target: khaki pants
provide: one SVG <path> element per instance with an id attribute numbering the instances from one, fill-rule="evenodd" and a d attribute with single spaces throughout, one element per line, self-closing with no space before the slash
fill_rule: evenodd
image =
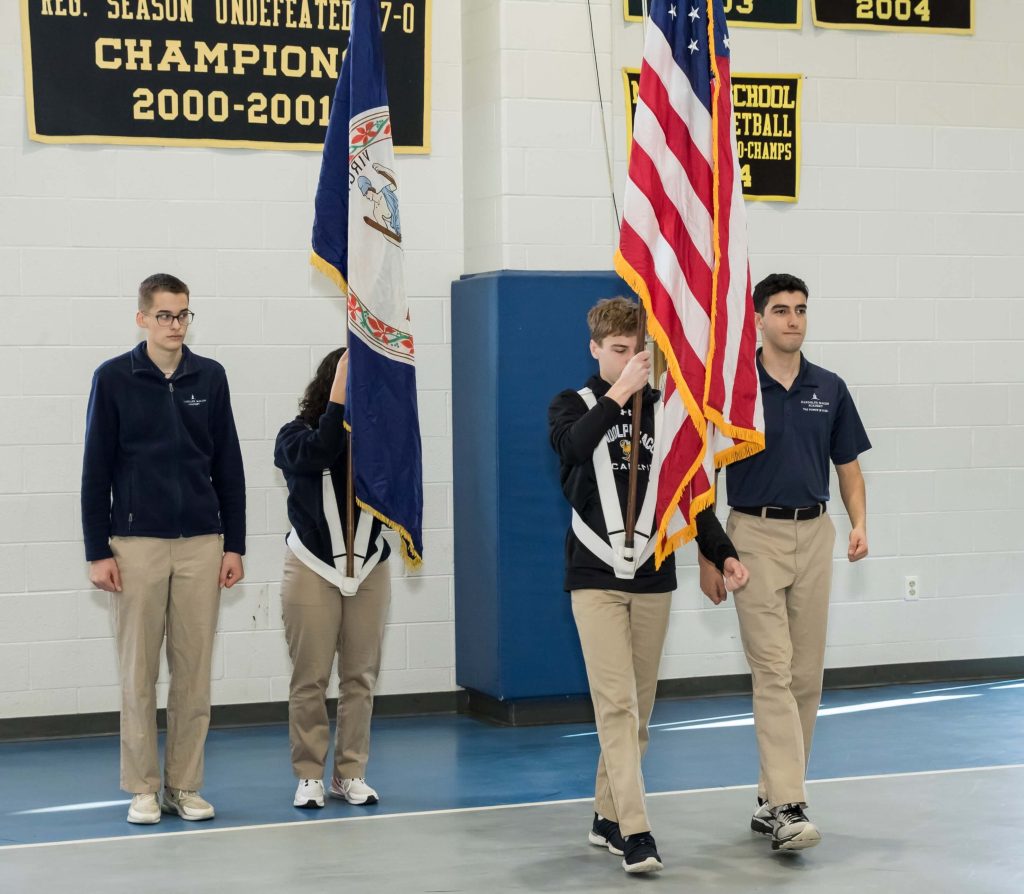
<path id="1" fill-rule="evenodd" d="M 357 595 L 344 597 L 339 590 L 301 562 L 290 550 L 286 550 L 281 592 L 286 639 L 293 666 L 289 696 L 289 733 L 293 771 L 297 778 L 322 779 L 329 745 L 329 721 L 326 704 L 326 692 L 336 653 L 339 657 L 340 684 L 333 774 L 341 778 L 363 778 L 368 760 L 373 697 L 381 662 L 383 633 L 390 603 L 391 587 L 387 562 L 378 564 L 360 586 Z"/>
<path id="2" fill-rule="evenodd" d="M 766 519 L 732 511 L 726 529 L 750 575 L 749 583 L 734 595 L 744 650 L 752 673 L 754 718 L 760 759 L 759 795 L 774 806 L 790 803 L 806 803 L 805 777 L 821 694 L 835 529 L 827 513 L 813 520 L 797 521 Z"/>
<path id="3" fill-rule="evenodd" d="M 659 667 L 671 605 L 671 593 L 633 594 L 614 590 L 583 589 L 572 591 L 572 608 L 583 651 L 601 750 L 595 786 L 595 811 L 603 816 L 618 822 L 623 836 L 651 830 L 646 811 L 641 763 L 649 741 L 648 725 L 655 698 Z"/>
<path id="4" fill-rule="evenodd" d="M 166 651 L 170 674 L 164 782 L 170 788 L 198 791 L 203 782 L 204 750 L 210 715 L 211 659 L 220 601 L 219 576 L 223 553 L 221 535 L 212 534 L 187 538 L 112 537 L 110 544 L 122 578 L 122 592 L 111 594 L 122 690 L 121 731 L 121 789 L 131 793 L 159 792 L 161 778 L 157 745 L 156 692 L 161 647 L 166 633 Z"/>

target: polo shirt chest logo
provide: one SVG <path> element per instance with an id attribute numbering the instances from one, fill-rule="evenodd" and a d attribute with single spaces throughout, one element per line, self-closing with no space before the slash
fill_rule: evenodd
<path id="1" fill-rule="evenodd" d="M 819 413 L 829 413 L 830 402 L 819 398 L 816 392 L 812 392 L 812 397 L 809 399 L 804 399 L 800 401 L 801 407 L 804 412 Z"/>

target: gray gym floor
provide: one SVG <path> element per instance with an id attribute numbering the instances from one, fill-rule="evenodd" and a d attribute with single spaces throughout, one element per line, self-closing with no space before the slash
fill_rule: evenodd
<path id="1" fill-rule="evenodd" d="M 313 823 L 220 828 L 210 825 L 175 833 L 15 846 L 0 851 L 0 890 L 9 894 L 69 889 L 109 894 L 214 891 L 224 894 L 258 894 L 299 889 L 405 894 L 411 892 L 558 891 L 615 892 L 652 884 L 663 890 L 726 894 L 776 891 L 851 894 L 874 891 L 902 894 L 1022 894 L 1024 886 L 1024 764 L 824 780 L 810 783 L 811 815 L 824 831 L 821 846 L 798 854 L 772 853 L 767 841 L 747 831 L 754 789 L 746 786 L 651 794 L 649 811 L 666 870 L 650 877 L 626 877 L 618 858 L 587 844 L 590 800 L 340 818 Z"/>

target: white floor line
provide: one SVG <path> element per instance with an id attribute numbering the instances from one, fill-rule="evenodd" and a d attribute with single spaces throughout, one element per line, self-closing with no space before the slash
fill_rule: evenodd
<path id="1" fill-rule="evenodd" d="M 752 726 L 754 722 L 753 714 L 749 712 L 661 723 L 648 725 L 651 730 L 658 729 L 668 732 Z M 907 698 L 830 707 L 819 707 L 818 718 L 823 717 L 883 709 L 909 706 L 956 699 L 977 697 L 981 694 L 962 694 L 962 695 Z M 927 691 L 933 693 L 984 686 L 994 688 L 1024 688 L 1024 683 L 1011 685 L 996 685 L 993 681 L 989 682 Z M 561 738 L 593 737 L 597 735 L 596 729 L 585 732 L 565 735 Z M 914 695 L 925 695 L 921 692 Z"/>
<path id="2" fill-rule="evenodd" d="M 753 717 L 752 712 L 744 712 L 742 713 L 701 718 L 693 718 L 688 720 L 676 721 L 653 724 L 649 724 L 649 729 L 655 729 L 678 726 L 682 724 L 689 724 L 737 718 Z M 561 738 L 572 738 L 592 736 L 596 736 L 598 732 L 594 731 L 565 735 Z"/>
<path id="3" fill-rule="evenodd" d="M 161 833 L 153 832 L 130 835 L 90 838 L 61 841 L 6 845 L 0 845 L 0 854 L 14 850 L 127 841 L 151 841 L 170 836 L 221 834 L 280 828 L 298 828 L 305 825 L 323 825 L 469 813 L 475 813 L 523 808 L 542 807 L 591 802 L 592 796 L 578 798 L 483 806 L 331 818 L 213 828 L 203 828 Z M 991 771 L 1024 769 L 1024 763 L 986 766 L 840 777 L 806 781 L 808 785 L 816 785 L 873 780 Z M 647 793 L 647 797 L 681 796 L 719 792 L 757 789 L 755 784 L 745 784 Z"/>
<path id="4" fill-rule="evenodd" d="M 819 708 L 817 716 L 819 720 L 826 717 L 879 710 L 897 708 L 939 702 L 981 697 L 981 693 L 966 693 L 957 695 L 941 695 L 913 698 L 897 699 L 826 708 Z M 681 726 L 675 724 L 661 731 L 673 732 L 753 726 L 755 722 L 752 715 L 741 719 L 705 723 Z"/>
<path id="5" fill-rule="evenodd" d="M 128 805 L 131 803 L 131 799 L 89 802 L 17 811 L 7 815 L 15 816 L 70 812 L 104 808 L 113 806 Z"/>
<path id="6" fill-rule="evenodd" d="M 1023 683 L 1024 679 L 1012 679 L 1003 681 L 993 680 L 985 682 L 973 684 L 969 684 L 933 689 L 915 691 L 913 695 L 921 695 L 952 691 L 973 688 L 987 687 L 994 688 L 1000 688 L 1009 683 Z"/>

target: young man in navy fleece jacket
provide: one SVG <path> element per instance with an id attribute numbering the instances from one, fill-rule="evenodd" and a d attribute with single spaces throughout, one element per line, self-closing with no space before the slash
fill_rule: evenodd
<path id="1" fill-rule="evenodd" d="M 215 809 L 199 795 L 203 774 L 203 752 L 209 724 L 211 660 L 221 590 L 242 580 L 245 533 L 245 486 L 241 456 L 224 368 L 217 362 L 192 353 L 183 343 L 191 318 L 188 286 L 169 274 L 155 274 L 140 284 L 136 324 L 146 331 L 146 339 L 129 352 L 105 362 L 95 371 L 88 405 L 81 496 L 85 546 L 92 585 L 111 593 L 122 690 L 121 727 L 121 787 L 133 795 L 127 821 L 156 824 L 164 811 L 188 820 L 211 819 Z M 160 650 L 166 632 L 169 674 L 164 792 L 158 802 L 161 778 L 157 746 L 156 695 Z"/>

